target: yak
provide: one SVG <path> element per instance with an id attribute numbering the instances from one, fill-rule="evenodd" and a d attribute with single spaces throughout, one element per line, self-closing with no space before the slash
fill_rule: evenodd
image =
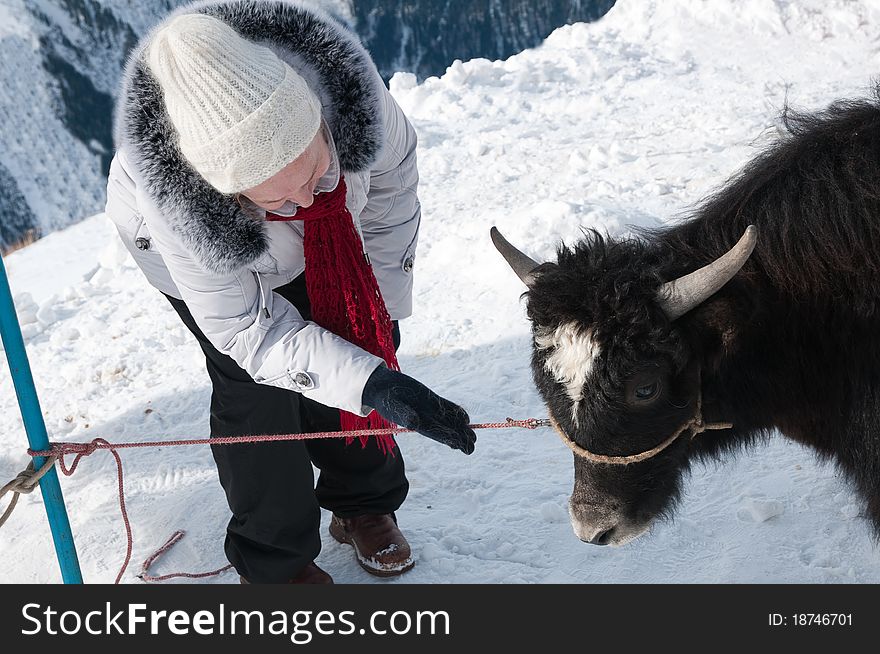
<path id="1" fill-rule="evenodd" d="M 574 488 L 568 504 L 572 525 L 580 540 L 599 545 L 622 545 L 645 533 L 657 517 L 671 517 L 691 462 L 710 459 L 767 438 L 776 431 L 815 450 L 821 459 L 835 462 L 863 499 L 876 536 L 880 538 L 880 85 L 870 98 L 838 101 L 818 113 L 782 111 L 780 134 L 739 172 L 676 223 L 615 239 L 588 229 L 574 246 L 559 245 L 555 262 L 539 263 L 513 246 L 493 227 L 490 234 L 496 247 L 526 286 L 527 315 L 532 327 L 531 373 L 556 430 L 574 452 Z"/>

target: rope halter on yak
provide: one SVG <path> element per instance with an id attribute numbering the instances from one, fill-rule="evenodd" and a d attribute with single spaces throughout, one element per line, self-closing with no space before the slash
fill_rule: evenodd
<path id="1" fill-rule="evenodd" d="M 697 398 L 695 415 L 686 422 L 673 434 L 654 448 L 634 455 L 622 456 L 615 456 L 595 454 L 577 444 L 564 432 L 555 420 L 551 417 L 549 421 L 566 445 L 572 450 L 575 455 L 595 463 L 615 465 L 627 465 L 643 461 L 655 456 L 665 449 L 684 433 L 688 430 L 692 431 L 691 440 L 701 433 L 708 430 L 719 430 L 732 428 L 734 424 L 727 422 L 704 423 L 702 415 L 702 393 L 700 392 Z"/>

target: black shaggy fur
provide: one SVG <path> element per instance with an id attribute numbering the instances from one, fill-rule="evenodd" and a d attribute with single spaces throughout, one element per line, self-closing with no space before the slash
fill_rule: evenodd
<path id="1" fill-rule="evenodd" d="M 654 459 L 628 466 L 597 465 L 576 459 L 576 474 L 589 477 L 590 486 L 632 524 L 646 524 L 659 515 L 670 513 L 680 492 L 681 478 L 693 457 L 710 457 L 768 435 L 775 428 L 837 463 L 862 495 L 876 534 L 880 537 L 880 93 L 870 100 L 838 102 L 819 114 L 783 114 L 786 133 L 677 227 L 642 232 L 638 239 L 615 242 L 593 233 L 572 248 L 561 247 L 557 262 L 544 264 L 528 294 L 528 313 L 537 334 L 572 320 L 592 331 L 602 350 L 586 383 L 575 421 L 570 398 L 543 365 L 549 352 L 535 348 L 532 361 L 535 380 L 553 416 L 577 443 L 599 454 L 630 455 L 656 446 L 693 415 L 700 387 L 706 421 L 732 421 L 734 429 L 706 433 L 693 440 L 681 438 Z M 713 297 L 672 323 L 668 320 L 655 299 L 661 284 L 705 265 L 729 250 L 752 223 L 758 227 L 757 247 L 739 274 Z M 633 388 L 658 381 L 662 389 L 655 400 L 641 404 L 633 398 Z"/>
<path id="2" fill-rule="evenodd" d="M 382 82 L 369 56 L 353 34 L 325 13 L 289 0 L 203 1 L 179 8 L 167 19 L 182 13 L 206 13 L 224 21 L 245 37 L 269 47 L 304 77 L 323 104 L 323 113 L 334 138 L 343 172 L 365 171 L 376 160 L 384 141 L 384 125 L 379 103 Z M 231 196 L 219 193 L 194 171 L 179 150 L 176 132 L 166 112 L 162 92 L 145 62 L 144 49 L 159 26 L 143 39 L 128 62 L 116 111 L 115 139 L 117 148 L 124 148 L 141 175 L 148 193 L 158 204 L 172 226 L 207 270 L 225 274 L 253 262 L 269 247 L 263 223 L 246 213 Z"/>

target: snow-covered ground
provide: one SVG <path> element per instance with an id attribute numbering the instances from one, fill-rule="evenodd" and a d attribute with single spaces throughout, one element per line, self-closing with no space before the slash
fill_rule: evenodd
<path id="1" fill-rule="evenodd" d="M 468 409 L 476 422 L 545 415 L 528 371 L 529 337 L 517 280 L 490 245 L 488 229 L 497 223 L 510 239 L 537 257 L 551 257 L 558 239 L 574 240 L 585 225 L 621 235 L 631 226 L 671 221 L 750 159 L 774 131 L 785 98 L 797 108 L 819 108 L 838 97 L 865 96 L 880 62 L 880 3 L 839 0 L 620 0 L 604 20 L 560 28 L 541 46 L 501 62 L 478 60 L 453 65 L 445 75 L 418 85 L 405 73 L 392 79 L 392 92 L 418 128 L 424 214 L 416 269 L 415 316 L 403 323 L 402 368 Z M 782 439 L 693 471 L 675 521 L 657 524 L 650 534 L 620 549 L 584 545 L 573 536 L 565 508 L 572 484 L 572 454 L 550 431 L 480 431 L 477 452 L 469 458 L 414 434 L 400 437 L 412 488 L 399 517 L 419 560 L 413 571 L 392 582 L 378 581 L 357 567 L 350 550 L 325 536 L 318 563 L 343 583 L 505 582 L 700 582 L 880 582 L 880 556 L 857 498 L 832 465 L 819 465 L 810 451 Z M 207 436 L 209 386 L 199 348 L 162 297 L 147 285 L 100 215 L 7 257 L 9 273 L 18 304 L 51 439 L 85 441 L 98 436 L 114 441 Z M 133 565 L 123 581 L 136 584 L 137 567 L 177 528 L 189 533 L 153 572 L 220 568 L 227 509 L 207 447 L 124 451 L 127 499 L 135 538 Z M 115 465 L 106 452 L 85 459 L 73 477 L 61 478 L 86 582 L 111 582 L 124 556 L 125 541 L 115 495 Z M 60 580 L 39 493 L 24 497 L 0 536 L 0 581 L 51 582 Z M 0 483 L 10 479 L 26 464 L 25 441 L 7 368 L 0 369 Z M 204 583 L 237 581 L 231 572 Z"/>

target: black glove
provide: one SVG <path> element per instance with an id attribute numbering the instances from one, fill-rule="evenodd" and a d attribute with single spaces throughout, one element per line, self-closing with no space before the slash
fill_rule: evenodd
<path id="1" fill-rule="evenodd" d="M 363 392 L 362 402 L 367 406 L 374 408 L 382 417 L 403 427 L 417 432 L 431 439 L 468 454 L 474 451 L 476 436 L 473 430 L 468 427 L 470 417 L 463 408 L 439 396 L 412 377 L 380 365 L 368 379 Z"/>

